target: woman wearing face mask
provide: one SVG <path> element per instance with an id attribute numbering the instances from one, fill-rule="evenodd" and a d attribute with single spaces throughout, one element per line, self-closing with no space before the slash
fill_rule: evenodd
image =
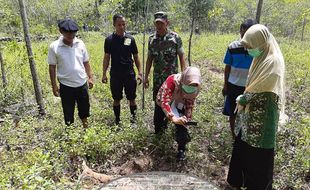
<path id="1" fill-rule="evenodd" d="M 166 117 L 172 122 L 176 125 L 176 140 L 178 144 L 178 152 L 177 158 L 180 162 L 185 159 L 185 149 L 186 144 L 190 141 L 190 137 L 188 131 L 188 127 L 187 123 L 192 119 L 192 112 L 195 100 L 199 92 L 201 85 L 201 79 L 200 70 L 195 67 L 187 67 L 182 73 L 170 75 L 162 85 L 157 95 L 156 101 L 157 105 L 161 107 L 161 117 Z"/>
<path id="2" fill-rule="evenodd" d="M 231 186 L 239 188 L 244 187 L 251 190 L 272 190 L 274 159 L 274 153 L 276 133 L 280 115 L 284 113 L 284 75 L 285 69 L 284 60 L 278 44 L 273 36 L 265 26 L 257 24 L 249 28 L 242 39 L 241 44 L 247 49 L 249 54 L 254 57 L 252 64 L 250 68 L 245 91 L 243 95 L 238 96 L 236 100 L 238 110 L 235 131 L 236 138 L 234 144 L 227 181 Z"/>

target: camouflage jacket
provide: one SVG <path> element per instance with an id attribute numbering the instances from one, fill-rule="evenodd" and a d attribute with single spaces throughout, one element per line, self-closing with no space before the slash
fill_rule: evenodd
<path id="1" fill-rule="evenodd" d="M 236 119 L 235 132 L 236 137 L 241 130 L 241 139 L 251 146 L 261 148 L 269 149 L 275 147 L 275 140 L 279 117 L 278 100 L 278 96 L 272 92 L 264 92 L 260 93 L 246 93 L 242 96 L 240 101 L 243 101 L 248 107 L 238 112 Z"/>
<path id="2" fill-rule="evenodd" d="M 155 100 L 158 91 L 164 81 L 172 74 L 178 73 L 178 55 L 185 53 L 182 45 L 182 41 L 178 34 L 174 32 L 168 30 L 167 34 L 162 37 L 157 36 L 156 33 L 151 35 L 149 38 L 148 47 L 148 55 L 152 57 L 153 59 L 153 99 Z"/>

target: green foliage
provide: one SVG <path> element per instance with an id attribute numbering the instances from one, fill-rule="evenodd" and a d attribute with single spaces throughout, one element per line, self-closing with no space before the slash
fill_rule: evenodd
<path id="1" fill-rule="evenodd" d="M 208 16 L 209 20 L 209 27 L 211 31 L 217 31 L 234 32 L 238 31 L 240 25 L 245 19 L 249 18 L 253 18 L 255 17 L 256 5 L 256 1 L 247 0 L 241 1 L 223 0 L 219 0 L 221 1 L 215 1 L 214 9 L 210 12 Z"/>
<path id="2" fill-rule="evenodd" d="M 16 10 L 16 9 L 12 3 L 13 1 L 0 0 L 1 7 L 0 10 L 0 20 L 1 18 L 0 27 L 1 31 L 5 31 L 8 34 L 16 34 L 18 30 L 18 29 L 21 25 L 21 19 L 20 19 L 18 10 Z"/>
<path id="3" fill-rule="evenodd" d="M 201 31 L 222 32 L 236 32 L 241 22 L 248 18 L 255 18 L 257 5 L 257 1 L 247 0 L 238 1 L 232 0 L 219 0 L 215 1 L 205 0 L 158 0 L 154 1 L 148 0 L 137 0 L 133 1 L 127 0 L 108 0 L 104 1 L 100 0 L 91 1 L 85 0 L 73 0 L 69 1 L 53 0 L 27 0 L 26 3 L 28 18 L 32 34 L 47 34 L 55 31 L 57 21 L 66 17 L 70 17 L 76 20 L 81 27 L 85 23 L 92 28 L 97 25 L 103 33 L 113 29 L 112 22 L 112 16 L 116 13 L 122 13 L 127 17 L 128 25 L 128 30 L 142 32 L 145 28 L 148 29 L 152 28 L 153 14 L 158 11 L 164 11 L 168 12 L 171 25 L 177 31 L 181 31 L 186 32 L 190 31 L 191 18 L 197 18 L 197 24 Z M 261 23 L 266 25 L 271 28 L 274 34 L 296 38 L 301 38 L 303 26 L 305 22 L 305 38 L 309 38 L 310 25 L 306 23 L 310 20 L 309 11 L 310 9 L 308 0 L 270 0 L 264 2 L 262 9 Z M 18 0 L 14 0 L 8 1 L 4 0 L 0 0 L 1 7 L 0 12 L 1 21 L 0 26 L 1 31 L 5 31 L 9 35 L 22 35 L 21 21 L 19 11 Z M 146 10 L 149 3 L 148 13 L 146 16 Z M 148 21 L 145 27 L 146 20 Z"/>
<path id="4" fill-rule="evenodd" d="M 144 28 L 143 26 L 145 22 L 144 19 L 146 17 L 146 13 L 148 4 L 147 0 L 139 0 L 133 1 L 129 0 L 125 0 L 122 4 L 121 13 L 126 16 L 129 20 L 128 24 L 132 27 L 128 30 L 133 30 L 141 32 L 145 29 Z M 150 1 L 151 3 L 156 1 Z"/>
<path id="5" fill-rule="evenodd" d="M 0 189 L 69 189 L 78 188 L 78 182 L 81 171 L 81 161 L 84 160 L 100 172 L 108 171 L 112 166 L 119 166 L 128 160 L 141 155 L 152 155 L 156 161 L 166 161 L 173 171 L 189 172 L 204 178 L 218 179 L 213 175 L 217 174 L 228 165 L 232 142 L 228 123 L 222 114 L 223 98 L 221 94 L 223 71 L 224 65 L 222 61 L 228 44 L 239 37 L 237 33 L 224 35 L 205 33 L 193 36 L 192 57 L 194 66 L 201 68 L 203 79 L 203 86 L 194 111 L 194 120 L 199 121 L 198 126 L 190 129 L 193 142 L 189 143 L 188 160 L 183 170 L 177 167 L 175 156 L 174 130 L 172 124 L 163 137 L 158 139 L 151 134 L 153 109 L 152 93 L 150 89 L 146 90 L 145 105 L 145 110 L 141 111 L 141 87 L 138 88 L 137 102 L 139 107 L 137 128 L 132 128 L 129 121 L 130 116 L 126 100 L 122 101 L 122 124 L 119 128 L 113 125 L 112 98 L 110 92 L 109 85 L 104 85 L 100 82 L 102 74 L 103 37 L 100 33 L 92 32 L 85 33 L 81 32 L 80 36 L 84 40 L 91 58 L 90 63 L 93 70 L 95 81 L 95 86 L 90 92 L 91 106 L 90 129 L 83 129 L 77 115 L 75 125 L 68 127 L 64 126 L 60 99 L 52 96 L 48 72 L 48 66 L 46 62 L 48 45 L 53 39 L 33 43 L 33 49 L 48 115 L 44 119 L 36 117 L 36 108 L 34 101 L 33 89 L 26 52 L 23 42 L 12 42 L 4 44 L 3 54 L 8 75 L 8 87 L 0 92 L 0 109 L 16 105 L 13 113 L 1 113 L 0 117 L 5 119 L 0 128 Z M 290 186 L 297 189 L 306 188 L 306 183 L 305 179 L 309 168 L 310 145 L 309 116 L 309 71 L 309 42 L 298 42 L 284 38 L 278 38 L 286 62 L 287 80 L 287 102 L 286 111 L 290 118 L 289 123 L 278 132 L 277 153 L 275 163 L 275 189 L 280 189 Z M 142 34 L 136 37 L 140 57 L 142 57 Z M 188 33 L 181 33 L 185 50 L 188 49 Z M 160 167 L 154 163 L 153 170 Z"/>

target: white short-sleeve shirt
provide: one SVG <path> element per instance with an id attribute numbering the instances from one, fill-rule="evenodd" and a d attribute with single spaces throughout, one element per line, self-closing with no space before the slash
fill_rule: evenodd
<path id="1" fill-rule="evenodd" d="M 49 47 L 48 54 L 48 65 L 56 65 L 57 69 L 57 78 L 60 83 L 67 86 L 72 87 L 79 87 L 85 84 L 87 80 L 87 74 L 85 70 L 84 63 L 89 61 L 89 57 L 85 45 L 81 39 L 74 38 L 72 47 L 67 45 L 63 43 L 63 35 L 59 39 L 51 43 Z"/>

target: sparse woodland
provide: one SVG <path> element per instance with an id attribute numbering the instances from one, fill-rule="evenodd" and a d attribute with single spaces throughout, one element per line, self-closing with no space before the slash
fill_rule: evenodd
<path id="1" fill-rule="evenodd" d="M 190 174 L 212 182 L 224 190 L 228 166 L 232 148 L 232 140 L 227 117 L 222 114 L 224 98 L 221 92 L 223 84 L 223 57 L 229 43 L 239 38 L 239 26 L 244 19 L 256 17 L 258 1 L 248 0 L 93 0 L 26 0 L 25 5 L 29 27 L 29 31 L 38 82 L 40 86 L 44 113 L 40 112 L 27 52 L 20 9 L 18 0 L 0 0 L 0 59 L 1 63 L 0 102 L 0 189 L 98 189 L 108 179 L 137 172 L 156 171 L 172 171 Z M 154 135 L 152 122 L 153 110 L 152 89 L 145 90 L 144 110 L 142 108 L 142 84 L 138 88 L 138 118 L 137 127 L 133 128 L 130 124 L 130 113 L 125 99 L 122 100 L 122 125 L 118 129 L 113 124 L 112 98 L 108 84 L 101 84 L 102 70 L 103 46 L 104 38 L 113 31 L 112 16 L 116 13 L 123 13 L 127 19 L 127 30 L 135 34 L 141 61 L 147 50 L 147 42 L 143 53 L 144 33 L 146 42 L 150 33 L 154 31 L 153 13 L 159 10 L 169 12 L 170 28 L 181 35 L 186 53 L 191 49 L 190 62 L 201 69 L 203 78 L 203 87 L 193 114 L 194 120 L 200 123 L 190 129 L 192 140 L 188 148 L 188 158 L 186 162 L 180 163 L 175 160 L 175 143 L 173 139 L 174 128 L 171 123 L 163 139 L 158 140 Z M 286 69 L 286 113 L 289 117 L 289 121 L 278 129 L 274 177 L 274 188 L 278 190 L 300 189 L 305 190 L 310 189 L 310 25 L 310 0 L 264 0 L 260 16 L 260 23 L 266 25 L 277 39 L 285 59 Z M 57 21 L 66 17 L 74 18 L 80 26 L 79 36 L 85 43 L 90 56 L 90 62 L 95 80 L 94 88 L 90 90 L 91 115 L 89 122 L 90 128 L 84 130 L 77 116 L 74 125 L 66 127 L 63 120 L 60 98 L 53 97 L 48 70 L 47 57 L 49 44 L 59 37 Z M 88 24 L 89 31 L 84 31 L 82 25 Z M 200 34 L 192 33 L 197 26 Z"/>

